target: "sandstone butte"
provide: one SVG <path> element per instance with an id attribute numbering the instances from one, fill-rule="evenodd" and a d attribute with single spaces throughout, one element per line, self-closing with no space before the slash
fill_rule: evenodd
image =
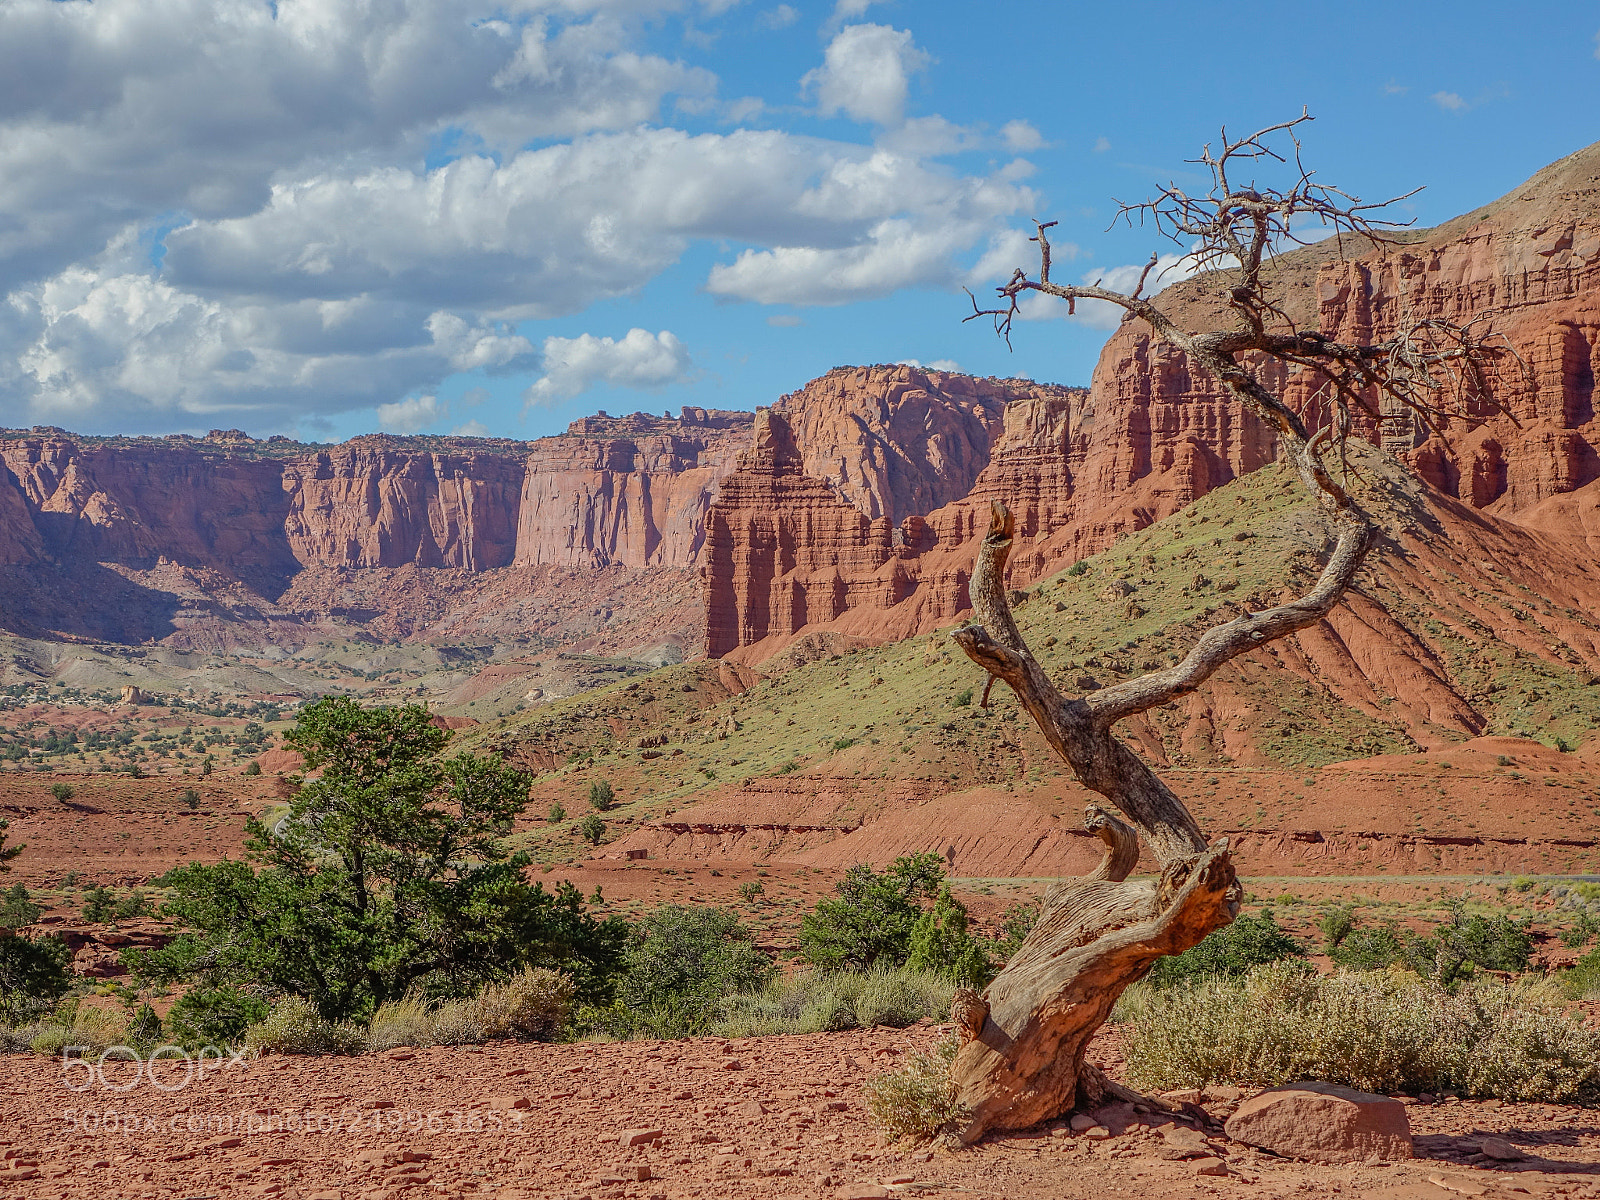
<path id="1" fill-rule="evenodd" d="M 1011 556 L 1010 582 L 1019 588 L 1179 510 L 1201 495 L 1273 460 L 1275 440 L 1180 354 L 1133 321 L 1124 321 L 1102 351 L 1089 389 L 1034 388 L 1007 404 L 992 455 L 966 495 L 934 508 L 931 499 L 889 506 L 805 444 L 817 422 L 810 408 L 832 391 L 819 382 L 777 404 L 712 509 L 707 540 L 707 634 L 709 651 L 757 664 L 786 646 L 802 628 L 872 638 L 901 637 L 949 622 L 966 607 L 966 573 L 992 497 L 1002 498 L 1018 512 L 1019 544 Z M 1429 231 L 1401 231 L 1387 245 L 1324 242 L 1277 259 L 1277 304 L 1300 325 L 1346 340 L 1380 340 L 1407 323 L 1438 317 L 1468 323 L 1509 350 L 1491 372 L 1491 389 L 1503 412 L 1486 405 L 1439 434 L 1406 416 L 1385 411 L 1361 433 L 1400 455 L 1439 493 L 1486 514 L 1567 539 L 1589 558 L 1600 546 L 1600 427 L 1595 420 L 1594 385 L 1600 338 L 1600 148 L 1598 143 L 1556 162 L 1507 196 Z M 1170 287 L 1161 297 L 1168 312 L 1192 328 L 1220 328 L 1227 315 L 1199 279 Z M 1285 375 L 1277 382 L 1297 410 L 1316 404 L 1310 375 Z"/>

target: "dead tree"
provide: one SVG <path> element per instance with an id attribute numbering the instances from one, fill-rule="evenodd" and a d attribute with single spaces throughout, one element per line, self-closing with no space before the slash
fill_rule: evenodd
<path id="1" fill-rule="evenodd" d="M 1053 282 L 1047 224 L 1036 224 L 1041 263 L 1036 278 L 1019 269 L 999 291 L 1001 308 L 975 309 L 1007 337 L 1026 293 L 1115 304 L 1185 354 L 1249 412 L 1273 427 L 1280 449 L 1322 513 L 1333 542 L 1319 580 L 1304 596 L 1261 612 L 1248 612 L 1205 632 L 1179 664 L 1078 696 L 1062 695 L 1031 653 L 1011 615 L 1003 579 L 1013 531 L 1012 515 L 997 501 L 969 584 L 975 619 L 952 637 L 973 661 L 1010 686 L 1056 752 L 1085 786 L 1106 798 L 1125 820 L 1092 804 L 1089 825 L 1107 845 L 1103 861 L 1091 875 L 1052 884 L 1036 926 L 984 995 L 988 1014 L 956 1055 L 951 1072 L 964 1113 L 959 1134 L 968 1143 L 990 1130 L 1023 1128 L 1124 1091 L 1084 1062 L 1084 1050 L 1122 992 L 1163 956 L 1184 951 L 1236 917 L 1241 894 L 1225 838 L 1210 843 L 1176 794 L 1112 733 L 1117 722 L 1191 693 L 1232 658 L 1321 621 L 1344 596 L 1374 539 L 1374 525 L 1323 458 L 1331 450 L 1339 461 L 1355 410 L 1380 420 L 1379 406 L 1387 397 L 1436 426 L 1488 397 L 1480 364 L 1488 350 L 1467 328 L 1425 320 L 1378 344 L 1343 344 L 1316 330 L 1300 330 L 1270 299 L 1271 257 L 1310 223 L 1333 228 L 1336 237 L 1378 242 L 1397 225 L 1368 215 L 1378 208 L 1318 182 L 1301 164 L 1296 129 L 1308 115 L 1234 141 L 1223 134 L 1218 152 L 1207 146 L 1199 159 L 1214 181 L 1209 193 L 1191 197 L 1174 183 L 1143 204 L 1121 207 L 1119 217 L 1152 221 L 1159 232 L 1191 247 L 1194 262 L 1237 317 L 1230 330 L 1203 332 L 1183 329 L 1143 292 L 1158 261 L 1154 254 L 1131 293 Z M 1320 375 L 1327 418 L 1315 429 L 1263 384 L 1260 367 L 1276 360 Z M 1161 869 L 1153 880 L 1130 880 L 1141 837 Z M 1236 178 L 1265 165 L 1293 180 L 1285 191 Z"/>

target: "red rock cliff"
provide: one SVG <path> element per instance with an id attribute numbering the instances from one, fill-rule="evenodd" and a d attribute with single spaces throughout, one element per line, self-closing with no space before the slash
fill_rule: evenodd
<path id="1" fill-rule="evenodd" d="M 704 544 L 707 512 L 721 479 L 733 469 L 735 456 L 748 445 L 751 415 L 685 408 L 679 421 L 635 416 L 627 419 L 587 418 L 572 423 L 566 436 L 541 439 L 531 445 L 519 504 L 515 562 L 519 565 L 552 564 L 599 566 L 617 563 L 633 567 L 697 564 Z"/>
<path id="2" fill-rule="evenodd" d="M 1447 434 L 1427 436 L 1409 417 L 1385 419 L 1381 441 L 1409 458 L 1420 475 L 1441 492 L 1498 515 L 1583 535 L 1595 525 L 1593 493 L 1557 502 L 1600 478 L 1600 427 L 1594 416 L 1594 378 L 1600 363 L 1600 150 L 1600 143 L 1555 163 L 1503 199 L 1432 230 L 1408 233 L 1384 246 L 1324 243 L 1283 255 L 1276 263 L 1277 304 L 1297 325 L 1348 340 L 1380 340 L 1410 322 L 1436 317 L 1478 322 L 1476 332 L 1507 347 L 1490 376 L 1490 389 Z M 1089 391 L 1011 398 L 993 454 L 966 495 L 903 524 L 894 559 L 895 588 L 857 589 L 864 599 L 825 623 L 827 628 L 867 636 L 901 636 L 951 620 L 966 606 L 965 577 L 992 497 L 1018 510 L 1019 543 L 1012 553 L 1009 579 L 1017 587 L 1110 544 L 1121 533 L 1166 517 L 1210 490 L 1274 459 L 1274 438 L 1179 353 L 1130 320 L 1106 342 Z M 853 476 L 839 466 L 851 456 L 805 449 L 804 465 L 865 513 L 907 513 L 881 498 L 895 494 L 864 470 Z M 1200 276 L 1163 292 L 1162 307 L 1190 329 L 1222 328 L 1228 317 L 1213 280 Z M 708 615 L 758 604 L 767 580 L 722 574 L 709 562 Z M 780 648 L 800 627 L 776 620 L 741 626 L 740 656 L 754 662 Z M 814 445 L 833 389 L 814 385 L 783 403 Z M 1283 374 L 1275 380 L 1291 404 L 1315 418 L 1318 402 L 1311 377 Z M 837 550 L 843 559 L 867 550 L 873 534 Z M 724 486 L 730 502 L 745 493 L 737 473 Z M 873 464 L 871 439 L 863 433 L 856 457 Z M 724 516 L 729 529 L 740 527 L 737 513 Z M 1362 433 L 1380 441 L 1376 421 Z"/>

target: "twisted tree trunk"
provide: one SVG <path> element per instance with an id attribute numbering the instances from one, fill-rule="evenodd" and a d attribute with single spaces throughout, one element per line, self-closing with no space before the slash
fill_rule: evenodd
<path id="1" fill-rule="evenodd" d="M 1012 534 L 1012 515 L 996 502 L 970 586 L 975 622 L 952 635 L 968 656 L 1014 690 L 1050 743 L 1084 785 L 1105 797 L 1127 822 L 1092 804 L 1088 823 L 1107 844 L 1105 858 L 1088 877 L 1053 884 L 1036 927 L 981 1001 L 964 1006 L 962 1026 L 968 1035 L 951 1068 L 967 1118 L 960 1135 L 970 1143 L 988 1130 L 1026 1127 L 1121 1090 L 1083 1062 L 1085 1047 L 1122 992 L 1161 956 L 1182 952 L 1236 916 L 1240 894 L 1225 838 L 1209 845 L 1180 800 L 1110 732 L 1117 721 L 1191 692 L 1227 660 L 1322 620 L 1347 590 L 1373 539 L 1371 522 L 1324 464 L 1318 448 L 1353 431 L 1353 411 L 1366 414 L 1378 431 L 1391 406 L 1435 428 L 1485 405 L 1497 406 L 1482 364 L 1499 353 L 1488 336 L 1444 320 L 1417 320 L 1379 344 L 1342 343 L 1319 331 L 1298 329 L 1269 294 L 1263 266 L 1282 244 L 1297 242 L 1296 223 L 1316 224 L 1377 244 L 1383 240 L 1373 206 L 1317 181 L 1301 163 L 1297 129 L 1312 118 L 1301 117 L 1204 149 L 1199 160 L 1213 175 L 1209 193 L 1192 196 L 1170 183 L 1154 200 L 1121 208 L 1183 244 L 1237 320 L 1232 330 L 1187 331 L 1142 292 L 1160 257 L 1154 253 L 1131 293 L 1051 281 L 1050 223 L 1035 223 L 1041 263 L 1035 279 L 1019 268 L 998 292 L 1002 307 L 975 310 L 971 318 L 990 315 L 1006 340 L 1029 292 L 1066 300 L 1101 300 L 1142 321 L 1269 427 L 1335 536 L 1317 586 L 1297 600 L 1207 630 L 1181 664 L 1077 697 L 1062 697 L 1028 650 L 1009 611 L 1003 583 Z M 1257 368 L 1275 361 L 1320 380 L 1327 421 L 1314 431 L 1261 381 Z M 1156 880 L 1129 882 L 1141 835 L 1162 868 Z M 1291 168 L 1287 189 L 1255 182 L 1257 171 L 1273 161 Z M 1251 183 L 1236 187 L 1229 172 L 1249 171 Z M 1293 148 L 1282 154 L 1268 143 L 1285 137 Z"/>
<path id="2" fill-rule="evenodd" d="M 1317 587 L 1296 601 L 1230 621 L 1207 632 L 1181 664 L 1079 697 L 1062 696 L 1023 642 L 1005 597 L 1004 574 L 1014 523 L 1005 505 L 995 501 L 970 588 L 976 620 L 952 636 L 969 657 L 1012 688 L 1050 743 L 1085 785 L 1105 797 L 1127 820 L 1091 804 L 1087 823 L 1107 845 L 1101 864 L 1086 877 L 1056 882 L 1047 892 L 1042 913 L 1020 950 L 984 993 L 987 1016 L 958 1053 L 951 1071 L 965 1115 L 960 1137 L 969 1143 L 991 1130 L 1024 1128 L 1123 1091 L 1083 1061 L 1087 1045 L 1126 987 L 1143 976 L 1158 958 L 1186 950 L 1237 916 L 1240 894 L 1226 838 L 1209 844 L 1180 799 L 1111 732 L 1114 722 L 1192 691 L 1223 663 L 1259 644 L 1314 624 L 1328 612 L 1347 588 L 1369 545 L 1369 526 L 1352 504 L 1339 511 L 1339 537 Z M 1129 880 L 1141 835 L 1162 867 L 1156 880 Z M 1292 450 L 1315 455 L 1303 442 Z"/>

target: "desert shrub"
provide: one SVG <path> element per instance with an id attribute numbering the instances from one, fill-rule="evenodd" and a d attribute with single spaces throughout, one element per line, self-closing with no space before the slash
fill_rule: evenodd
<path id="1" fill-rule="evenodd" d="M 434 1044 L 432 1005 L 420 997 L 410 996 L 395 1000 L 387 1001 L 378 1007 L 367 1030 L 366 1045 L 369 1052 L 379 1052 L 401 1046 L 426 1046 Z"/>
<path id="2" fill-rule="evenodd" d="M 487 985 L 476 1001 L 487 1039 L 518 1038 L 550 1040 L 560 1032 L 572 1009 L 575 993 L 573 982 L 561 973 L 545 968 L 529 968 L 504 982 Z"/>
<path id="3" fill-rule="evenodd" d="M 146 1002 L 141 1004 L 129 1021 L 126 1030 L 126 1037 L 128 1044 L 146 1052 L 163 1044 L 164 1038 L 163 1023 L 150 1004 Z"/>
<path id="4" fill-rule="evenodd" d="M 1355 919 L 1352 909 L 1342 906 L 1324 911 L 1316 920 L 1316 926 L 1323 936 L 1324 947 L 1331 952 L 1340 946 L 1346 938 L 1355 928 Z"/>
<path id="5" fill-rule="evenodd" d="M 592 845 L 597 846 L 603 841 L 606 833 L 606 824 L 596 813 L 590 813 L 584 817 L 579 826 L 580 833 L 584 839 Z"/>
<path id="6" fill-rule="evenodd" d="M 611 784 L 605 780 L 592 781 L 589 787 L 589 801 L 592 807 L 599 811 L 607 811 L 612 807 L 615 801 L 615 795 Z"/>
<path id="7" fill-rule="evenodd" d="M 754 903 L 765 893 L 764 884 L 759 880 L 750 880 L 739 884 L 738 891 L 741 898 L 748 903 Z"/>
<path id="8" fill-rule="evenodd" d="M 946 1020 L 956 984 L 944 974 L 907 969 L 878 968 L 868 972 L 804 972 L 757 989 L 725 997 L 709 1030 L 723 1037 L 767 1036 L 772 1034 L 833 1032 L 876 1025 L 904 1028 L 923 1019 Z"/>
<path id="9" fill-rule="evenodd" d="M 243 1045 L 246 1032 L 251 1026 L 268 1018 L 268 1006 L 264 1000 L 229 987 L 205 988 L 191 989 L 177 1001 L 169 1012 L 166 1027 L 171 1042 L 193 1052 L 207 1046 L 223 1048 Z"/>
<path id="10" fill-rule="evenodd" d="M 551 824 L 558 824 L 567 818 L 567 810 L 558 802 L 553 802 L 549 807 L 547 814 L 547 821 Z"/>
<path id="11" fill-rule="evenodd" d="M 1077 577 L 1084 575 L 1089 570 L 1087 562 L 1081 560 L 1071 565 L 1065 572 L 1068 576 Z"/>
<path id="12" fill-rule="evenodd" d="M 960 707 L 970 706 L 974 694 L 973 689 L 967 688 L 957 693 L 953 698 L 952 702 L 953 706 Z"/>
<path id="13" fill-rule="evenodd" d="M 50 786 L 50 795 L 59 802 L 65 802 L 74 798 L 75 790 L 71 785 L 64 782 L 56 782 Z"/>
<path id="14" fill-rule="evenodd" d="M 802 957 L 814 966 L 829 970 L 866 970 L 881 963 L 892 967 L 904 964 L 909 956 L 912 931 L 922 914 L 921 902 L 936 895 L 944 877 L 944 861 L 936 854 L 924 853 L 899 858 L 881 875 L 862 863 L 851 867 L 835 888 L 836 897 L 822 900 L 802 919 L 799 946 Z"/>
<path id="15" fill-rule="evenodd" d="M 479 1044 L 486 1040 L 486 1028 L 481 1010 L 474 1000 L 450 1000 L 442 1003 L 433 1011 L 430 1026 L 432 1044 L 447 1045 Z"/>
<path id="16" fill-rule="evenodd" d="M 1269 912 L 1256 915 L 1243 915 L 1230 924 L 1215 931 L 1184 953 L 1159 959 L 1145 978 L 1155 987 L 1167 987 L 1197 979 L 1221 977 L 1237 978 L 1256 966 L 1283 959 L 1304 958 L 1304 952 L 1299 943 L 1282 930 Z"/>
<path id="17" fill-rule="evenodd" d="M 1572 999 L 1591 999 L 1600 998 L 1600 948 L 1582 957 L 1569 969 L 1561 973 L 1558 979 L 1565 993 Z"/>
<path id="18" fill-rule="evenodd" d="M 247 1051 L 254 1056 L 276 1053 L 302 1055 L 348 1055 L 360 1053 L 365 1046 L 362 1031 L 354 1025 L 329 1021 L 321 1016 L 314 1005 L 301 997 L 288 997 L 277 1003 L 263 1020 L 247 1029 L 244 1040 Z"/>
<path id="19" fill-rule="evenodd" d="M 225 986 L 307 998 L 329 1022 L 368 1018 L 382 1003 L 415 993 L 429 1000 L 473 997 L 487 983 L 534 965 L 561 969 L 585 997 L 606 1000 L 628 930 L 620 918 L 597 919 L 570 883 L 549 891 L 522 878 L 530 857 L 510 850 L 504 839 L 528 802 L 529 776 L 491 757 L 443 755 L 446 737 L 423 706 L 365 709 L 347 697 L 329 697 L 301 709 L 283 744 L 301 754 L 308 774 L 291 800 L 289 816 L 269 826 L 251 820 L 246 860 L 186 864 L 161 879 L 169 893 L 163 910 L 185 930 L 171 945 L 127 957 L 140 979 L 158 984 L 189 978 L 203 987 Z"/>
<path id="20" fill-rule="evenodd" d="M 732 993 L 760 989 L 776 970 L 767 956 L 754 946 L 747 931 L 732 912 L 721 908 L 661 905 L 634 924 L 616 990 L 619 1006 L 649 1025 L 655 1036 L 687 1036 L 705 1030 L 720 999 Z"/>
<path id="21" fill-rule="evenodd" d="M 1460 904 L 1452 906 L 1449 918 L 1427 935 L 1412 935 L 1392 921 L 1376 927 L 1361 927 L 1352 923 L 1338 942 L 1329 947 L 1329 956 L 1340 966 L 1364 971 L 1399 966 L 1449 987 L 1470 976 L 1478 968 L 1518 973 L 1527 969 L 1532 946 L 1527 923 L 1519 923 L 1502 913 L 1468 915 Z"/>
<path id="22" fill-rule="evenodd" d="M 201 799 L 199 792 L 193 788 L 186 788 L 180 795 L 180 800 L 186 808 L 193 811 L 198 809 Z"/>
<path id="23" fill-rule="evenodd" d="M 868 1079 L 863 1086 L 867 1111 L 872 1123 L 893 1139 L 923 1139 L 951 1129 L 961 1115 L 949 1069 L 959 1045 L 954 1036 L 946 1036 L 928 1052 L 913 1053 L 900 1069 Z"/>
<path id="24" fill-rule="evenodd" d="M 98 923 L 110 920 L 115 912 L 116 899 L 111 890 L 101 885 L 87 890 L 84 894 L 84 903 L 81 909 L 81 917 L 87 922 Z"/>
<path id="25" fill-rule="evenodd" d="M 1404 971 L 1344 971 L 1321 977 L 1293 960 L 1261 965 L 1238 979 L 1216 977 L 1149 993 L 1145 1005 L 1128 1026 L 1124 1048 L 1131 1077 L 1142 1086 L 1164 1089 L 1203 1087 L 1216 1082 L 1263 1088 L 1312 1077 L 1375 1092 L 1455 1091 L 1466 1096 L 1563 1102 L 1600 1097 L 1600 1034 L 1565 1013 L 1557 989 L 1538 981 L 1472 980 L 1454 992 Z"/>
<path id="26" fill-rule="evenodd" d="M 43 912 L 42 907 L 33 902 L 24 885 L 19 883 L 0 894 L 0 929 L 15 930 L 32 924 Z"/>
<path id="27" fill-rule="evenodd" d="M 983 945 L 968 932 L 968 914 L 966 908 L 952 896 L 947 883 L 941 887 L 934 904 L 917 919 L 912 928 L 906 965 L 910 969 L 930 971 L 947 976 L 958 984 L 981 989 L 993 978 L 995 971 Z"/>
<path id="28" fill-rule="evenodd" d="M 258 776 L 262 773 L 262 769 L 258 761 L 253 760 L 248 763 L 244 769 L 243 774 L 247 776 Z"/>

